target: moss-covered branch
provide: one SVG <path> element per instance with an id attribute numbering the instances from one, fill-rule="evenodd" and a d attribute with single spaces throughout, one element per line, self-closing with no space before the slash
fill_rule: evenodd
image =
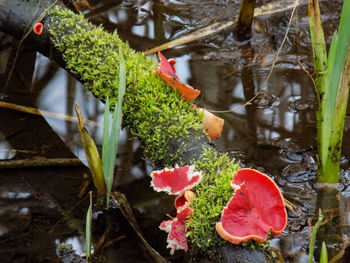
<path id="1" fill-rule="evenodd" d="M 202 128 L 200 118 L 194 108 L 190 107 L 191 103 L 182 99 L 179 93 L 163 82 L 153 71 L 159 66 L 157 62 L 129 48 L 127 44 L 121 41 L 116 33 L 110 34 L 86 21 L 81 15 L 76 15 L 60 6 L 50 11 L 51 19 L 48 26 L 54 44 L 62 53 L 68 69 L 74 74 L 80 76 L 86 87 L 99 99 L 103 101 L 110 95 L 112 104 L 116 102 L 118 82 L 119 49 L 121 49 L 126 59 L 126 91 L 123 109 L 124 115 L 124 125 L 130 128 L 132 133 L 141 139 L 144 144 L 145 154 L 148 159 L 159 166 L 172 167 L 176 165 L 195 164 L 197 169 L 204 171 L 204 181 L 196 190 L 197 198 L 193 205 L 195 210 L 195 214 L 189 225 L 192 230 L 190 237 L 199 247 L 205 247 L 217 244 L 218 238 L 214 226 L 220 217 L 222 209 L 232 195 L 232 189 L 230 183 L 233 174 L 237 169 L 237 165 L 230 161 L 226 155 L 219 154 L 212 146 Z"/>
<path id="2" fill-rule="evenodd" d="M 209 141 L 208 137 L 202 129 L 201 120 L 195 109 L 190 107 L 191 103 L 184 101 L 177 91 L 171 88 L 160 79 L 153 71 L 159 66 L 157 62 L 129 48 L 127 44 L 120 40 L 117 33 L 110 34 L 104 31 L 102 27 L 97 27 L 88 22 L 82 15 L 77 15 L 62 6 L 57 6 L 49 11 L 48 16 L 44 23 L 45 32 L 42 37 L 48 36 L 64 62 L 65 67 L 74 75 L 81 80 L 94 96 L 103 102 L 109 95 L 112 106 L 117 102 L 119 63 L 119 48 L 125 57 L 126 77 L 126 92 L 123 105 L 123 125 L 129 127 L 133 134 L 141 139 L 144 145 L 145 157 L 159 167 L 172 167 L 176 165 L 194 164 L 197 169 L 203 171 L 204 178 L 202 183 L 194 189 L 197 197 L 193 203 L 194 215 L 188 224 L 189 236 L 195 246 L 203 249 L 221 244 L 224 242 L 215 231 L 215 224 L 220 218 L 222 209 L 226 205 L 233 193 L 230 184 L 233 175 L 239 166 L 225 154 L 219 153 Z M 31 41 L 36 42 L 40 41 L 37 36 L 30 35 Z M 3 25 L 1 25 L 1 4 L 0 7 L 0 30 Z M 51 43 L 46 43 L 46 52 Z"/>

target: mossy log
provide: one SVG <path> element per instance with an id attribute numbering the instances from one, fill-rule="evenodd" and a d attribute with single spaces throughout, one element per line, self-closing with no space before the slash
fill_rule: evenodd
<path id="1" fill-rule="evenodd" d="M 191 102 L 184 101 L 177 91 L 165 84 L 154 72 L 159 63 L 144 55 L 129 48 L 128 44 L 120 40 L 116 32 L 111 34 L 88 22 L 82 15 L 78 15 L 59 4 L 48 10 L 48 15 L 41 21 L 44 25 L 44 31 L 42 35 L 36 35 L 32 32 L 28 35 L 25 41 L 39 51 L 54 60 L 81 81 L 90 92 L 100 100 L 104 102 L 109 95 L 112 106 L 117 102 L 119 63 L 119 48 L 125 57 L 126 77 L 126 92 L 123 105 L 123 125 L 129 128 L 131 132 L 143 142 L 145 157 L 160 168 L 191 164 L 203 172 L 203 182 L 195 188 L 196 199 L 193 203 L 194 215 L 188 225 L 191 247 L 202 252 L 216 248 L 220 250 L 225 241 L 221 239 L 215 230 L 215 223 L 220 220 L 221 212 L 233 194 L 230 184 L 233 175 L 240 166 L 223 153 L 217 151 L 202 128 L 200 117 L 191 106 Z M 31 27 L 36 19 L 54 1 L 48 1 L 43 5 L 44 0 L 8 1 L 0 0 L 0 30 L 13 35 L 21 39 Z M 262 262 L 269 262 L 266 251 L 241 246 L 241 251 L 249 251 L 249 258 L 253 252 L 263 256 Z M 230 262 L 243 262 L 239 260 Z"/>

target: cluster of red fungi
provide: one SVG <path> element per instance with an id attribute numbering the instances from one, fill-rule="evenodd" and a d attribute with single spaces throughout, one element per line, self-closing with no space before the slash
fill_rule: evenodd
<path id="1" fill-rule="evenodd" d="M 196 195 L 190 190 L 196 185 L 200 183 L 202 179 L 202 173 L 200 172 L 194 171 L 194 166 L 185 166 L 183 167 L 177 167 L 170 169 L 166 168 L 160 171 L 153 171 L 151 174 L 152 179 L 151 186 L 157 191 L 164 191 L 172 195 L 178 195 L 174 202 L 177 212 L 177 216 L 173 219 L 163 221 L 160 226 L 160 229 L 165 230 L 168 234 L 167 243 L 168 241 L 168 246 L 171 250 L 172 255 L 176 249 L 182 249 L 187 250 L 188 248 L 186 237 L 186 226 L 185 222 L 192 216 L 194 212 L 192 208 L 190 207 Z"/>
<path id="2" fill-rule="evenodd" d="M 265 242 L 269 232 L 274 235 L 280 234 L 285 228 L 287 221 L 287 215 L 282 195 L 274 181 L 269 176 L 252 169 L 240 169 L 233 177 L 231 185 L 234 190 L 233 196 L 224 208 L 222 212 L 221 220 L 216 223 L 216 230 L 222 238 L 234 244 L 240 244 L 249 240 L 254 240 L 260 242 Z M 196 185 L 200 183 L 202 178 L 202 173 L 195 170 L 195 166 L 185 166 L 170 169 L 166 168 L 160 171 L 155 171 L 151 173 L 152 180 L 151 185 L 156 191 L 163 191 L 173 195 L 178 195 L 174 203 L 177 210 L 177 216 L 172 219 L 163 221 L 160 225 L 160 229 L 165 230 L 168 234 L 167 241 L 172 255 L 176 249 L 182 249 L 186 251 L 188 248 L 186 237 L 186 222 L 194 213 L 191 205 L 196 195 L 190 190 Z"/>
<path id="3" fill-rule="evenodd" d="M 160 62 L 159 68 L 155 72 L 160 78 L 173 88 L 179 91 L 184 100 L 192 101 L 200 95 L 200 91 L 194 88 L 187 84 L 182 82 L 176 74 L 176 71 L 174 66 L 176 62 L 173 58 L 168 60 L 158 51 L 158 55 Z M 192 104 L 192 108 L 195 108 L 198 114 L 202 116 L 202 124 L 203 128 L 206 132 L 211 140 L 217 139 L 220 135 L 222 131 L 224 123 L 224 120 L 216 116 L 210 112 L 204 109 L 198 107 Z"/>
<path id="4" fill-rule="evenodd" d="M 233 177 L 231 185 L 234 190 L 232 197 L 222 211 L 221 220 L 216 223 L 216 230 L 222 238 L 234 244 L 240 244 L 249 240 L 254 240 L 260 242 L 265 242 L 269 232 L 274 235 L 280 234 L 285 228 L 287 221 L 287 215 L 283 198 L 279 188 L 271 178 L 264 174 L 252 169 L 240 169 Z M 177 210 L 177 215 L 174 219 L 162 221 L 160 228 L 168 233 L 167 243 L 172 255 L 176 249 L 188 249 L 186 237 L 186 222 L 194 213 L 191 205 L 196 195 L 190 190 L 196 185 L 200 183 L 202 178 L 202 173 L 195 170 L 195 166 L 185 166 L 170 169 L 166 168 L 160 171 L 155 171 L 151 173 L 152 180 L 151 185 L 157 191 L 163 191 L 173 195 L 178 195 L 175 201 L 175 206 Z M 159 51 L 160 67 L 154 72 L 158 75 L 167 83 L 178 91 L 185 100 L 192 101 L 200 94 L 200 91 L 180 81 L 174 66 L 175 62 L 173 59 L 167 60 Z M 220 135 L 224 124 L 224 120 L 205 110 L 195 106 L 192 105 L 202 117 L 202 125 L 211 140 L 217 139 Z"/>
<path id="5" fill-rule="evenodd" d="M 287 214 L 283 197 L 276 183 L 268 176 L 258 171 L 251 169 L 240 169 L 233 177 L 231 185 L 234 190 L 232 197 L 222 211 L 221 220 L 216 223 L 216 230 L 222 238 L 234 244 L 240 244 L 249 240 L 254 240 L 260 242 L 265 242 L 269 232 L 275 236 L 283 232 L 287 222 Z M 160 171 L 155 171 L 151 173 L 152 181 L 151 185 L 157 191 L 163 191 L 173 195 L 178 195 L 175 201 L 175 206 L 177 210 L 177 215 L 174 219 L 162 221 L 160 228 L 168 233 L 167 243 L 172 255 L 176 249 L 188 249 L 186 237 L 186 222 L 194 213 L 191 205 L 196 196 L 191 190 L 193 187 L 201 182 L 202 176 L 201 172 L 195 171 L 195 166 L 185 166 L 170 169 L 166 168 Z M 200 94 L 200 91 L 180 81 L 174 66 L 175 62 L 173 59 L 167 60 L 159 51 L 160 67 L 154 72 L 172 87 L 178 90 L 181 95 L 185 100 L 192 101 Z M 224 124 L 224 120 L 203 109 L 197 107 L 192 104 L 196 109 L 198 113 L 202 115 L 202 125 L 211 140 L 217 139 L 220 135 Z"/>

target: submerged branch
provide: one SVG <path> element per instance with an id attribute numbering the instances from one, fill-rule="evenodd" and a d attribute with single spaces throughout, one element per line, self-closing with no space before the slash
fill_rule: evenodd
<path id="1" fill-rule="evenodd" d="M 0 169 L 12 169 L 16 168 L 35 167 L 42 167 L 63 166 L 81 166 L 83 165 L 80 159 L 76 158 L 53 158 L 51 159 L 42 158 L 38 159 L 32 159 L 14 160 L 0 161 Z"/>

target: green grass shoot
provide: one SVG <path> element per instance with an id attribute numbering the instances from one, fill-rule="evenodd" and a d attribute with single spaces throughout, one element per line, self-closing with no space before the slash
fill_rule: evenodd
<path id="1" fill-rule="evenodd" d="M 313 262 L 314 246 L 316 238 L 316 237 L 318 230 L 320 227 L 323 220 L 323 215 L 321 209 L 319 209 L 319 215 L 318 220 L 313 228 L 310 241 L 309 250 L 309 256 L 308 263 L 312 263 Z"/>
<path id="2" fill-rule="evenodd" d="M 125 69 L 124 58 L 121 50 L 119 50 L 119 55 L 120 59 L 119 66 L 119 80 L 118 99 L 117 103 L 114 108 L 113 118 L 111 130 L 109 126 L 109 98 L 107 98 L 105 106 L 104 122 L 103 133 L 102 156 L 102 164 L 105 182 L 106 184 L 106 199 L 107 209 L 109 206 L 109 202 L 111 190 L 113 182 L 114 174 L 114 169 L 116 157 L 116 154 L 118 150 L 118 143 L 122 120 L 122 100 L 125 93 Z"/>
<path id="3" fill-rule="evenodd" d="M 90 202 L 86 217 L 86 229 L 85 233 L 86 247 L 86 260 L 87 258 L 88 262 L 91 255 L 91 249 L 92 231 L 92 195 L 91 191 L 89 192 L 90 198 Z"/>
<path id="4" fill-rule="evenodd" d="M 322 245 L 320 260 L 320 263 L 328 263 L 328 256 L 326 243 L 323 240 Z"/>
<path id="5" fill-rule="evenodd" d="M 319 8 L 317 0 L 309 0 L 309 13 L 310 29 L 313 51 L 314 63 L 314 67 L 316 78 L 316 84 L 319 95 L 319 107 L 317 113 L 317 137 L 319 162 L 318 169 L 318 182 L 335 183 L 339 181 L 339 165 L 343 133 L 349 90 L 349 76 L 350 72 L 349 63 L 349 55 L 350 33 L 348 26 L 350 23 L 350 0 L 344 0 L 343 7 L 338 32 L 334 33 L 327 59 L 326 49 Z"/>

